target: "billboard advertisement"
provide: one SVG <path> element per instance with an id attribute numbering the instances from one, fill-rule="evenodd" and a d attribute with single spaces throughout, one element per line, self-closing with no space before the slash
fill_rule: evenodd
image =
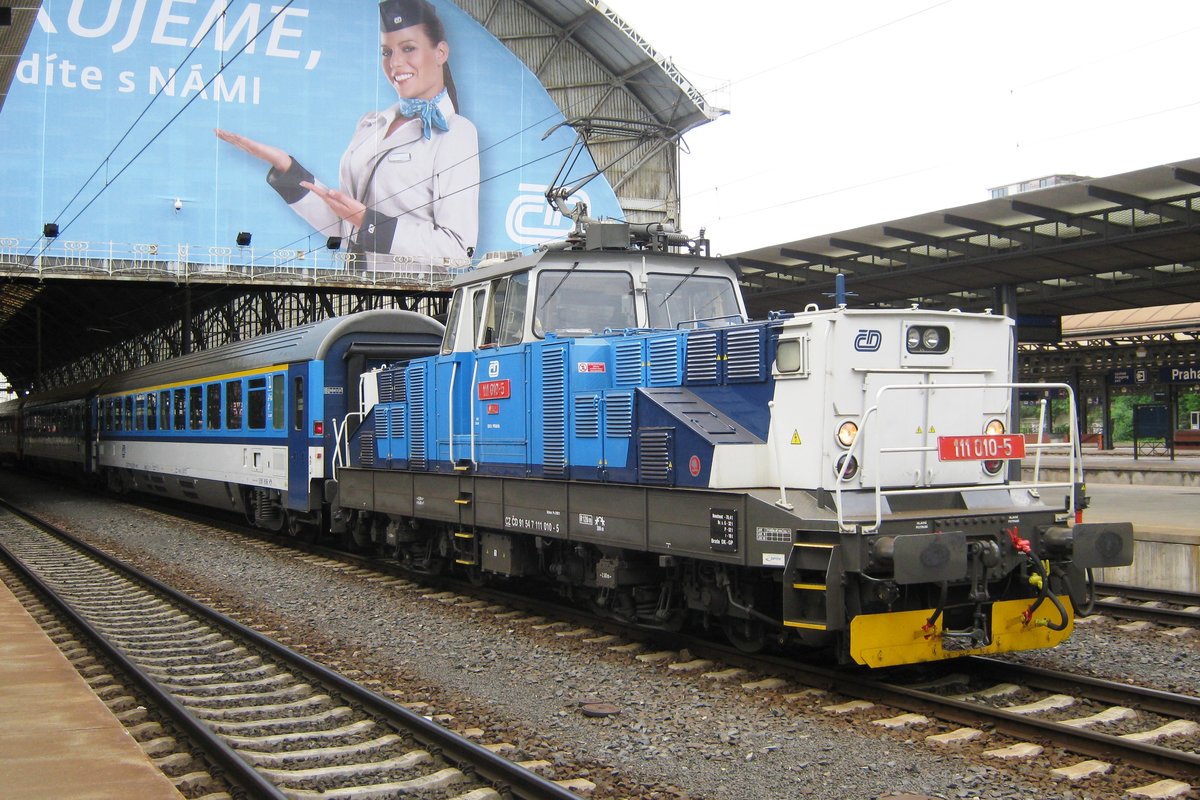
<path id="1" fill-rule="evenodd" d="M 0 237 L 37 242 L 45 223 L 57 223 L 59 240 L 40 240 L 49 253 L 70 244 L 96 255 L 133 249 L 163 258 L 202 261 L 204 253 L 221 251 L 258 262 L 319 254 L 333 247 L 381 270 L 403 263 L 436 272 L 478 261 L 486 252 L 516 250 L 561 237 L 571 227 L 541 196 L 574 142 L 575 132 L 565 125 L 545 136 L 564 116 L 535 75 L 481 25 L 449 0 L 243 2 L 238 0 L 44 0 L 0 116 L 5 191 L 0 195 Z M 601 176 L 580 191 L 592 215 L 622 216 L 614 193 Z M 585 151 L 569 173 L 576 178 L 595 169 Z"/>

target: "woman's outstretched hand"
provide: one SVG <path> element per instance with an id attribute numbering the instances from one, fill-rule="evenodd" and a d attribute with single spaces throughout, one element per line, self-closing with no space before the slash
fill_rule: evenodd
<path id="1" fill-rule="evenodd" d="M 300 185 L 306 188 L 322 199 L 339 218 L 347 221 L 357 228 L 362 228 L 365 217 L 366 206 L 355 198 L 340 191 L 306 181 L 301 181 Z"/>
<path id="2" fill-rule="evenodd" d="M 278 171 L 283 172 L 288 170 L 292 161 L 291 157 L 282 149 L 274 146 L 265 144 L 233 132 L 220 129 L 214 129 L 216 137 L 265 162 Z"/>

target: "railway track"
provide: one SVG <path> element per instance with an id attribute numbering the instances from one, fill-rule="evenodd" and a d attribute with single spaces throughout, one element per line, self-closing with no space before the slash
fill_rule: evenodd
<path id="1" fill-rule="evenodd" d="M 1200 777 L 1200 698 L 987 658 L 971 657 L 943 665 L 956 671 L 932 681 L 910 684 L 869 673 L 798 663 L 795 658 L 745 654 L 732 647 L 682 633 L 652 632 L 557 604 L 440 577 L 427 585 L 448 591 L 426 595 L 448 605 L 486 602 L 520 610 L 552 634 L 585 626 L 609 640 L 614 633 L 626 642 L 643 643 L 627 651 L 681 673 L 694 671 L 670 656 L 689 653 L 693 665 L 708 661 L 704 674 L 715 675 L 729 670 L 762 673 L 794 683 L 793 689 L 813 688 L 876 704 L 881 720 L 894 716 L 894 709 L 966 727 L 948 733 L 950 739 L 968 741 L 983 729 L 1024 742 L 1035 740 L 1049 746 L 1103 761 L 1084 763 L 1083 769 L 1103 769 L 1099 764 L 1118 764 L 1165 777 L 1168 792 Z M 389 562 L 284 540 L 322 558 L 388 574 L 404 574 Z M 1129 600 L 1181 605 L 1189 596 L 1133 593 L 1125 595 Z M 1149 615 L 1163 606 L 1135 606 Z M 1153 620 L 1164 624 L 1174 618 L 1167 615 Z M 1060 767 L 1070 776 L 1075 765 Z M 1115 587 L 1099 587 L 1109 594 Z M 1107 601 L 1124 609 L 1125 604 Z"/>
<path id="2" fill-rule="evenodd" d="M 680 675 L 695 673 L 697 679 L 739 671 L 755 693 L 775 679 L 783 684 L 766 692 L 773 698 L 844 696 L 847 704 L 815 698 L 808 713 L 848 714 L 873 725 L 922 726 L 906 734 L 934 742 L 943 736 L 974 750 L 983 761 L 1000 757 L 993 753 L 1009 750 L 1045 762 L 1050 786 L 1059 770 L 1099 771 L 1118 764 L 1116 775 L 1091 777 L 1092 783 L 1110 781 L 1132 787 L 1131 796 L 1191 797 L 1187 781 L 1200 780 L 1199 736 L 1192 727 L 1200 717 L 1196 698 L 1104 682 L 1072 674 L 1033 670 L 1011 662 L 972 658 L 945 665 L 958 671 L 936 681 L 904 682 L 899 671 L 889 681 L 877 675 L 796 663 L 795 658 L 777 659 L 748 654 L 681 634 L 652 633 L 550 604 L 451 581 L 440 581 L 413 589 L 441 605 L 496 609 L 507 625 L 527 623 L 547 636 L 596 643 Z M 302 545 L 311 559 L 335 569 L 395 574 L 392 566 L 369 559 Z M 296 545 L 292 540 L 258 536 L 266 547 L 274 543 Z M 751 680 L 755 673 L 770 675 L 766 682 Z M 582 625 L 592 629 L 584 638 Z M 1046 757 L 1033 752 L 1048 750 Z"/>
<path id="3" fill-rule="evenodd" d="M 183 731 L 231 781 L 254 798 L 380 798 L 418 791 L 422 797 L 479 800 L 504 797 L 565 800 L 577 796 L 557 783 L 364 688 L 109 557 L 60 530 L 32 518 L 7 516 L 0 527 L 0 556 L 78 629 Z"/>
<path id="4" fill-rule="evenodd" d="M 1170 626 L 1200 628 L 1200 596 L 1190 593 L 1147 589 L 1106 584 L 1098 584 L 1095 590 L 1097 599 L 1094 604 L 1095 612 L 1116 618 L 1150 622 Z"/>

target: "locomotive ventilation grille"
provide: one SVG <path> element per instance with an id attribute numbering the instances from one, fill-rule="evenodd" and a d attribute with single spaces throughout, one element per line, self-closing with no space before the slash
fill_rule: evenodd
<path id="1" fill-rule="evenodd" d="M 649 384 L 653 386 L 673 386 L 679 384 L 679 355 L 676 336 L 654 339 L 648 342 L 650 368 Z"/>
<path id="2" fill-rule="evenodd" d="M 610 438 L 630 438 L 632 434 L 633 400 L 633 393 L 620 392 L 607 395 L 605 403 L 605 435 Z"/>
<path id="3" fill-rule="evenodd" d="M 614 385 L 621 386 L 636 386 L 641 384 L 642 366 L 642 341 L 635 339 L 634 340 L 620 341 L 615 346 L 615 368 Z"/>
<path id="4" fill-rule="evenodd" d="M 395 402 L 395 392 L 396 374 L 391 370 L 383 370 L 377 374 L 378 398 L 380 403 L 386 403 Z"/>
<path id="5" fill-rule="evenodd" d="M 360 454 L 360 462 L 363 467 L 373 467 L 376 461 L 375 452 L 376 435 L 374 430 L 365 430 L 361 438 L 360 445 L 361 449 Z"/>
<path id="6" fill-rule="evenodd" d="M 566 449 L 565 442 L 566 420 L 565 383 L 565 347 L 545 348 L 543 359 L 543 457 L 544 471 L 547 476 L 564 476 L 566 471 Z"/>
<path id="7" fill-rule="evenodd" d="M 717 335 L 714 331 L 704 333 L 690 333 L 686 339 L 686 382 L 691 383 L 715 383 L 718 379 L 718 358 Z"/>
<path id="8" fill-rule="evenodd" d="M 645 430 L 638 433 L 638 459 L 640 480 L 644 483 L 666 485 L 671 483 L 672 475 L 670 460 L 671 434 L 670 430 Z"/>
<path id="9" fill-rule="evenodd" d="M 761 327 L 727 332 L 726 338 L 726 379 L 730 381 L 760 381 L 764 379 L 765 362 L 764 355 L 764 331 Z"/>
<path id="10" fill-rule="evenodd" d="M 580 438 L 599 438 L 599 398 L 595 395 L 582 395 L 575 398 L 575 437 Z"/>
<path id="11" fill-rule="evenodd" d="M 406 373 L 408 379 L 407 394 L 410 399 L 412 439 L 410 445 L 410 466 L 415 469 L 425 469 L 427 465 L 426 426 L 426 407 L 425 400 L 426 388 L 425 373 L 423 369 L 417 368 Z"/>
<path id="12" fill-rule="evenodd" d="M 389 435 L 389 426 L 390 410 L 386 407 L 380 405 L 375 407 L 374 412 L 375 417 L 374 422 L 374 435 L 379 440 L 386 440 Z"/>

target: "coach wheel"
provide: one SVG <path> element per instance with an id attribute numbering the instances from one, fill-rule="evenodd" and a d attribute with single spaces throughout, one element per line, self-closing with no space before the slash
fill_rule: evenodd
<path id="1" fill-rule="evenodd" d="M 125 484 L 122 474 L 117 470 L 111 469 L 106 471 L 106 484 L 109 491 L 117 495 L 125 494 L 127 490 Z"/>
<path id="2" fill-rule="evenodd" d="M 724 625 L 724 632 L 727 638 L 738 650 L 748 653 L 759 653 L 766 647 L 767 637 L 763 624 L 756 620 L 726 618 Z"/>
<path id="3" fill-rule="evenodd" d="M 311 543 L 315 540 L 316 534 L 316 529 L 307 515 L 298 514 L 293 512 L 287 511 L 285 514 L 285 521 L 284 525 L 287 535 L 305 543 Z"/>

